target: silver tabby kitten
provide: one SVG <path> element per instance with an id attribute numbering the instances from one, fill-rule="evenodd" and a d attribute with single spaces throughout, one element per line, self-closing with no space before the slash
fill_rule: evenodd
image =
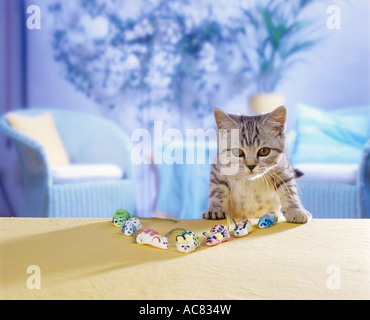
<path id="1" fill-rule="evenodd" d="M 270 113 L 256 116 L 247 116 L 231 114 L 227 114 L 218 109 L 213 110 L 218 129 L 219 148 L 216 162 L 212 166 L 210 181 L 210 191 L 208 208 L 203 214 L 204 219 L 224 219 L 227 214 L 235 218 L 258 218 L 268 212 L 281 212 L 288 222 L 305 223 L 311 218 L 311 214 L 304 209 L 299 199 L 295 179 L 302 174 L 298 171 L 293 169 L 285 153 L 286 139 L 286 109 L 282 106 Z M 232 131 L 236 132 L 238 140 L 236 149 L 231 142 Z M 220 134 L 226 132 L 228 142 L 221 145 Z M 236 170 L 226 171 L 234 165 Z M 229 162 L 222 161 L 229 158 Z"/>

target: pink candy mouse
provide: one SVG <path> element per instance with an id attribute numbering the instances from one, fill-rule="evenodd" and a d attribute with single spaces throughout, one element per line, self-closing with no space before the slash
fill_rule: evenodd
<path id="1" fill-rule="evenodd" d="M 206 243 L 208 246 L 212 246 L 217 245 L 228 240 L 230 237 L 229 230 L 228 232 L 227 228 L 222 225 L 215 225 L 210 231 L 204 232 L 203 233 L 206 237 Z"/>

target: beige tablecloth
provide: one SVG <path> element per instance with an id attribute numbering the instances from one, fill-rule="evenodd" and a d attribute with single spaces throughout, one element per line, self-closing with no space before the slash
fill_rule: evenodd
<path id="1" fill-rule="evenodd" d="M 268 229 L 255 229 L 245 238 L 233 238 L 215 247 L 207 247 L 201 235 L 201 246 L 191 254 L 181 254 L 176 249 L 174 237 L 182 231 L 172 233 L 169 238 L 169 251 L 133 243 L 133 239 L 125 236 L 106 219 L 36 219 L 2 218 L 0 222 L 0 299 L 370 299 L 370 220 L 313 220 L 305 225 L 290 224 L 283 221 Z M 181 227 L 199 234 L 213 226 L 216 222 L 201 220 L 179 220 L 177 224 L 161 221 L 143 220 L 144 226 L 155 229 L 163 235 L 175 227 Z"/>

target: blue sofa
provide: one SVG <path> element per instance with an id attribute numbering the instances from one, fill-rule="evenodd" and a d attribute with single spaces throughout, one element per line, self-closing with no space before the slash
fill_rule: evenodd
<path id="1" fill-rule="evenodd" d="M 300 197 L 306 209 L 312 213 L 314 218 L 370 218 L 370 107 L 358 107 L 328 111 L 324 111 L 304 105 L 298 105 L 296 112 L 296 124 L 295 129 L 289 133 L 288 148 L 287 152 L 293 165 L 299 169 L 302 165 L 302 172 L 307 164 L 315 164 L 317 168 L 323 166 L 321 177 L 317 174 L 309 180 L 304 176 L 296 181 L 301 192 Z M 342 178 L 348 166 L 356 168 L 353 179 L 346 181 Z M 335 167 L 338 182 L 335 177 L 325 177 L 325 168 Z M 304 172 L 308 176 L 310 172 Z"/>
<path id="2" fill-rule="evenodd" d="M 23 198 L 21 208 L 17 216 L 26 217 L 97 217 L 111 217 L 118 208 L 127 208 L 131 213 L 135 213 L 136 206 L 130 147 L 130 138 L 115 124 L 107 120 L 91 115 L 79 112 L 53 109 L 49 110 L 31 109 L 17 110 L 13 112 L 22 115 L 37 115 L 49 111 L 53 117 L 64 147 L 72 164 L 113 164 L 121 168 L 124 174 L 121 179 L 112 180 L 106 179 L 102 180 L 64 183 L 54 183 L 50 167 L 43 147 L 36 141 L 14 129 L 9 125 L 6 114 L 0 118 L 0 130 L 12 139 L 19 157 L 23 184 Z"/>

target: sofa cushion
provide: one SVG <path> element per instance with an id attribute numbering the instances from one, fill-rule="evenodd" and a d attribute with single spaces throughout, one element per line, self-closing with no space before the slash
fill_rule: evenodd
<path id="1" fill-rule="evenodd" d="M 54 121 L 52 114 L 48 112 L 34 116 L 26 116 L 13 113 L 9 113 L 7 117 L 8 121 L 12 128 L 27 136 L 41 144 L 44 149 L 50 165 L 68 165 L 70 161 L 64 147 L 57 128 Z"/>
<path id="2" fill-rule="evenodd" d="M 54 183 L 64 183 L 77 182 L 92 181 L 108 179 L 111 180 L 121 179 L 123 176 L 123 170 L 119 167 L 115 165 L 107 164 L 92 165 L 88 164 L 84 165 L 80 164 L 78 165 L 72 165 L 52 166 L 51 171 Z"/>
<path id="3" fill-rule="evenodd" d="M 360 163 L 362 149 L 369 137 L 370 127 L 370 108 L 366 107 L 354 108 L 342 110 L 328 111 L 324 111 L 298 104 L 296 120 L 296 139 L 294 151 L 291 159 L 294 164 L 303 163 Z"/>
<path id="4" fill-rule="evenodd" d="M 355 185 L 356 183 L 359 165 L 355 164 L 322 164 L 311 163 L 307 164 L 299 164 L 294 167 L 298 169 L 305 174 L 298 180 L 308 182 L 333 183 L 338 183 Z"/>

